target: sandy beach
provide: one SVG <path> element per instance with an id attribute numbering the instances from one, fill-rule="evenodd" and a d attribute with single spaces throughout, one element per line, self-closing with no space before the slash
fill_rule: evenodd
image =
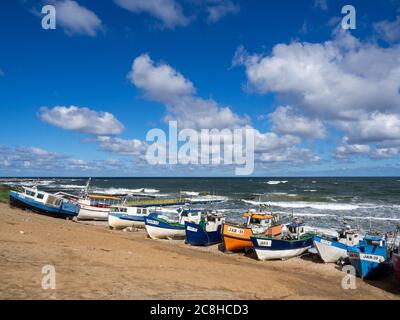
<path id="1" fill-rule="evenodd" d="M 392 278 L 366 283 L 357 278 L 357 290 L 343 290 L 341 284 L 343 274 L 335 265 L 328 265 L 316 262 L 304 257 L 283 261 L 261 262 L 242 254 L 224 254 L 215 246 L 208 248 L 198 248 L 187 246 L 181 241 L 157 241 L 148 239 L 144 230 L 137 232 L 127 232 L 110 230 L 104 225 L 90 225 L 52 218 L 0 204 L 0 299 L 259 299 L 399 299 L 400 286 Z M 42 281 L 42 269 L 43 265 L 54 265 L 56 270 L 56 290 L 44 290 L 41 285 Z"/>

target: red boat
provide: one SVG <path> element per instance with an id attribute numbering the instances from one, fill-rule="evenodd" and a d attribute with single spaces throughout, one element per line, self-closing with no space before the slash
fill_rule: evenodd
<path id="1" fill-rule="evenodd" d="M 394 253 L 392 257 L 393 264 L 395 275 L 398 281 L 400 281 L 400 253 L 398 250 L 398 253 Z"/>

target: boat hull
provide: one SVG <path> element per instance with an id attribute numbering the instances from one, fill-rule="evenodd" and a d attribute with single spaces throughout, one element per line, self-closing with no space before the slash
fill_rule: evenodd
<path id="1" fill-rule="evenodd" d="M 294 241 L 290 241 L 274 239 L 252 237 L 251 239 L 256 253 L 259 260 L 284 260 L 298 256 L 304 253 L 312 247 L 313 241 L 311 237 L 308 239 Z"/>
<path id="2" fill-rule="evenodd" d="M 59 208 L 43 204 L 43 203 L 33 200 L 27 197 L 20 196 L 17 192 L 10 192 L 9 197 L 11 207 L 12 206 L 30 210 L 40 214 L 64 219 L 71 218 L 77 216 L 79 210 L 79 206 L 69 203 L 62 203 Z"/>
<path id="3" fill-rule="evenodd" d="M 144 228 L 145 224 L 144 220 L 144 216 L 136 216 L 124 214 L 110 213 L 108 216 L 108 222 L 109 226 L 115 229 L 119 229 L 119 230 L 131 227 L 140 227 Z"/>
<path id="4" fill-rule="evenodd" d="M 355 267 L 357 273 L 361 278 L 366 279 L 375 278 L 381 275 L 385 270 L 385 257 L 378 254 L 362 253 L 357 250 L 358 249 L 353 247 L 348 249 L 348 253 L 351 264 Z"/>
<path id="5" fill-rule="evenodd" d="M 200 225 L 188 222 L 185 222 L 185 227 L 186 243 L 187 243 L 193 246 L 207 246 L 220 243 L 222 242 L 222 238 L 221 231 L 222 226 L 219 226 L 217 231 L 210 232 L 206 232 L 202 226 Z"/>
<path id="6" fill-rule="evenodd" d="M 177 239 L 185 239 L 185 226 L 183 225 L 176 226 L 160 220 L 153 217 L 145 217 L 145 227 L 148 234 L 150 238 L 155 239 L 170 239 L 168 238 Z"/>
<path id="7" fill-rule="evenodd" d="M 106 221 L 108 220 L 108 216 L 110 209 L 108 208 L 102 208 L 91 206 L 81 204 L 81 207 L 79 211 L 78 218 L 80 220 L 91 220 L 102 221 Z"/>
<path id="8" fill-rule="evenodd" d="M 229 224 L 224 224 L 222 230 L 222 237 L 225 251 L 230 251 L 232 252 L 244 250 L 253 247 L 253 242 L 252 244 L 251 238 L 254 234 L 251 228 L 243 227 L 238 226 Z M 282 229 L 282 225 L 278 225 L 272 227 L 267 230 L 265 234 L 272 237 L 275 237 L 280 234 Z"/>
<path id="9" fill-rule="evenodd" d="M 398 254 L 393 254 L 392 260 L 393 262 L 393 266 L 395 275 L 397 280 L 400 282 L 400 255 Z"/>
<path id="10" fill-rule="evenodd" d="M 335 263 L 340 259 L 349 257 L 348 256 L 347 251 L 347 247 L 346 245 L 336 241 L 330 241 L 317 236 L 315 236 L 313 241 L 316 248 L 322 260 L 326 263 Z"/>

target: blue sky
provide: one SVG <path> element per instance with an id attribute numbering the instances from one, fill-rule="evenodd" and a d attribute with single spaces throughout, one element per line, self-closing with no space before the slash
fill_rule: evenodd
<path id="1" fill-rule="evenodd" d="M 351 1 L 357 12 L 357 29 L 347 31 L 341 30 L 342 7 L 349 2 L 332 0 L 274 1 L 202 0 L 123 0 L 87 1 L 81 0 L 15 1 L 5 0 L 0 13 L 0 105 L 1 109 L 0 176 L 206 176 L 234 175 L 233 167 L 184 165 L 170 166 L 151 166 L 144 159 L 147 132 L 153 128 L 167 129 L 166 118 L 177 120 L 180 126 L 195 129 L 253 127 L 256 131 L 256 162 L 254 175 L 399 175 L 400 146 L 400 1 Z M 41 8 L 47 4 L 54 4 L 57 14 L 57 30 L 43 30 Z"/>

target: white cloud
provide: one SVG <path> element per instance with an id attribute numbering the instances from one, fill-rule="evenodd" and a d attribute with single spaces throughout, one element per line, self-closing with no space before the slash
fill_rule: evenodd
<path id="1" fill-rule="evenodd" d="M 334 40 L 319 44 L 294 42 L 290 44 L 279 44 L 275 46 L 270 56 L 252 55 L 247 55 L 242 48 L 237 51 L 234 60 L 234 64 L 244 64 L 246 68 L 246 73 L 250 87 L 257 92 L 265 94 L 271 92 L 280 94 L 281 98 L 289 100 L 299 109 L 315 114 L 322 118 L 335 119 L 356 119 L 362 114 L 376 110 L 400 110 L 400 100 L 398 76 L 400 70 L 400 47 L 382 48 L 368 43 L 364 44 L 349 34 L 338 31 Z"/>
<path id="2" fill-rule="evenodd" d="M 386 114 L 375 112 L 354 121 L 345 121 L 337 123 L 337 126 L 346 132 L 351 143 L 381 143 L 389 141 L 387 140 L 398 141 L 400 138 L 400 114 Z"/>
<path id="3" fill-rule="evenodd" d="M 375 31 L 381 38 L 390 43 L 400 40 L 400 16 L 397 16 L 395 20 L 394 21 L 390 21 L 386 20 L 378 22 L 374 24 L 374 29 Z"/>
<path id="4" fill-rule="evenodd" d="M 348 141 L 348 137 L 344 137 L 341 146 L 337 147 L 334 156 L 339 159 L 345 159 L 349 157 L 349 156 L 360 155 L 368 155 L 371 149 L 369 145 L 361 144 L 349 144 Z"/>
<path id="5" fill-rule="evenodd" d="M 131 71 L 128 75 L 128 77 L 133 84 L 140 89 L 143 89 L 148 98 L 164 103 L 173 103 L 180 99 L 180 97 L 192 95 L 195 91 L 193 84 L 170 66 L 166 64 L 160 64 L 156 65 L 147 54 L 143 54 L 134 60 Z"/>
<path id="6" fill-rule="evenodd" d="M 183 14 L 182 9 L 178 2 L 174 0 L 114 0 L 116 4 L 125 9 L 135 13 L 146 13 L 151 15 L 155 17 L 161 21 L 164 27 L 169 28 L 174 28 L 178 26 L 184 26 L 189 23 L 189 19 Z"/>
<path id="7" fill-rule="evenodd" d="M 64 0 L 60 1 L 55 1 L 54 4 L 56 8 L 56 16 L 57 26 L 60 25 L 65 31 L 69 35 L 81 34 L 82 35 L 96 36 L 98 32 L 102 30 L 103 27 L 102 22 L 98 16 L 92 11 L 83 6 L 79 5 L 76 1 L 68 0 Z"/>
<path id="8" fill-rule="evenodd" d="M 136 139 L 128 140 L 120 138 L 111 137 L 105 136 L 98 136 L 95 141 L 99 143 L 100 148 L 104 151 L 125 155 L 138 156 L 144 156 L 148 146 L 147 143 L 141 141 Z"/>
<path id="9" fill-rule="evenodd" d="M 328 10 L 328 0 L 314 0 L 314 7 L 318 8 L 324 11 Z"/>
<path id="10" fill-rule="evenodd" d="M 321 121 L 317 119 L 310 119 L 296 113 L 292 107 L 285 107 L 281 106 L 268 116 L 272 124 L 272 131 L 282 134 L 288 134 L 311 139 L 323 139 L 326 135 L 326 131 Z"/>
<path id="11" fill-rule="evenodd" d="M 64 173 L 77 175 L 81 172 L 86 172 L 90 171 L 92 173 L 103 174 L 106 172 L 112 172 L 126 170 L 128 167 L 125 162 L 123 163 L 117 160 L 87 160 L 77 159 L 36 147 L 28 146 L 19 146 L 12 148 L 4 146 L 0 146 L 0 172 L 4 172 L 9 175 L 12 172 L 16 172 L 24 174 L 36 174 L 47 175 L 54 174 L 59 175 Z"/>
<path id="12" fill-rule="evenodd" d="M 237 14 L 240 10 L 240 5 L 236 4 L 229 0 L 209 0 L 206 9 L 208 13 L 208 19 L 207 17 L 208 22 L 213 23 L 217 22 L 218 21 L 225 16 L 229 14 Z"/>
<path id="13" fill-rule="evenodd" d="M 375 42 L 362 42 L 347 32 L 337 28 L 333 34 L 333 39 L 322 43 L 306 43 L 295 41 L 289 44 L 277 44 L 269 55 L 248 54 L 243 47 L 238 48 L 233 60 L 233 65 L 245 65 L 249 90 L 262 94 L 275 93 L 280 101 L 290 105 L 289 109 L 279 108 L 269 116 L 273 131 L 283 134 L 290 134 L 302 137 L 314 137 L 323 138 L 326 134 L 325 125 L 334 126 L 345 138 L 345 142 L 337 148 L 334 154 L 337 159 L 358 155 L 368 156 L 372 158 L 398 156 L 396 149 L 400 146 L 400 45 L 381 47 Z"/>
<path id="14" fill-rule="evenodd" d="M 111 113 L 94 111 L 87 108 L 82 108 L 75 106 L 65 107 L 67 106 L 57 106 L 51 109 L 44 107 L 40 108 L 39 116 L 42 121 L 46 122 L 62 129 L 80 131 L 78 132 L 100 135 L 113 135 L 122 133 L 124 126 Z"/>
<path id="15" fill-rule="evenodd" d="M 250 120 L 246 117 L 242 117 L 234 113 L 229 107 L 221 106 L 212 99 L 204 99 L 195 95 L 196 90 L 191 81 L 187 79 L 172 67 L 164 63 L 155 64 L 148 55 L 144 54 L 135 59 L 128 77 L 133 84 L 144 92 L 145 97 L 149 99 L 154 100 L 166 105 L 167 110 L 166 121 L 174 120 L 178 121 L 179 126 L 189 128 L 204 129 L 217 128 L 215 129 L 228 128 L 232 128 L 247 124 Z"/>

